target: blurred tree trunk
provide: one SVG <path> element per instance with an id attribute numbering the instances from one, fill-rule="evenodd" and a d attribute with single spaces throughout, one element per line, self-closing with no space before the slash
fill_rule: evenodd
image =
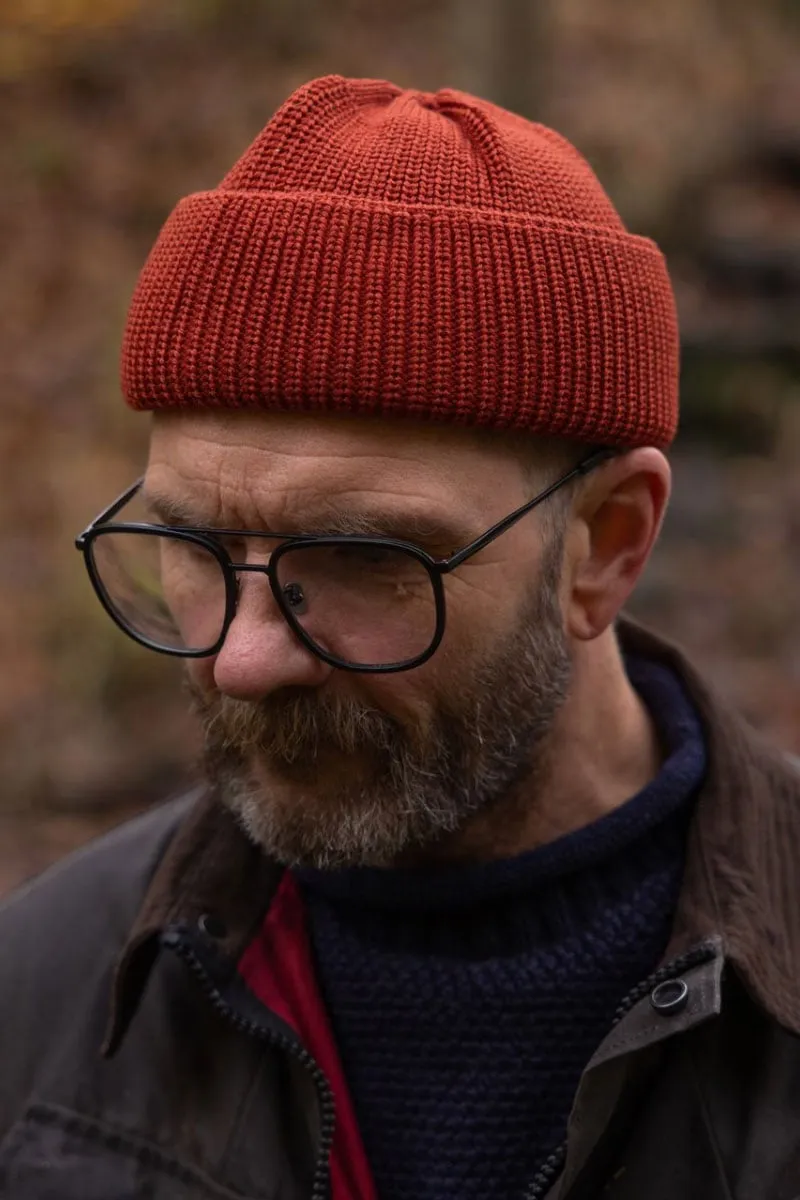
<path id="1" fill-rule="evenodd" d="M 548 91 L 549 41 L 549 12 L 546 0 L 451 0 L 449 5 L 456 85 L 530 118 L 542 120 Z"/>

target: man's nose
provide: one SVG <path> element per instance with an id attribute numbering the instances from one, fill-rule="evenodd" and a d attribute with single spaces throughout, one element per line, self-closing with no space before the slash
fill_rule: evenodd
<path id="1" fill-rule="evenodd" d="M 286 686 L 316 687 L 325 682 L 333 669 L 308 650 L 294 635 L 277 607 L 266 577 L 260 573 L 243 573 L 240 577 L 240 590 L 236 615 L 228 630 L 223 646 L 212 662 L 214 687 L 220 692 L 236 699 L 256 701 Z"/>

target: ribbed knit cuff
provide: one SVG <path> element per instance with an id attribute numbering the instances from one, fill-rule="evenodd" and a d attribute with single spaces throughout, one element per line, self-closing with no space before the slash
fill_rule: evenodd
<path id="1" fill-rule="evenodd" d="M 676 430 L 678 337 L 672 294 L 662 254 L 649 239 L 576 223 L 480 209 L 408 204 L 321 193 L 217 190 L 186 197 L 169 218 L 144 268 L 133 299 L 123 345 L 122 378 L 124 396 L 133 408 L 212 407 L 375 413 L 563 436 L 583 442 L 625 446 L 669 444 Z"/>

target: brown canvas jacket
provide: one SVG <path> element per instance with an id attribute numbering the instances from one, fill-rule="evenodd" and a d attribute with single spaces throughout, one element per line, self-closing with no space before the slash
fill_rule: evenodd
<path id="1" fill-rule="evenodd" d="M 194 795 L 119 828 L 16 894 L 0 908 L 0 1196 L 23 1200 L 322 1200 L 328 1191 L 327 1160 L 336 1116 L 328 1083 L 293 1033 L 244 988 L 234 967 L 262 920 L 282 872 L 251 845 L 213 797 Z M 677 651 L 627 621 L 619 631 L 625 649 L 668 662 L 683 678 L 705 723 L 710 769 L 697 804 L 672 942 L 661 968 L 622 1003 L 616 1022 L 586 1068 L 570 1116 L 567 1146 L 556 1151 L 527 1189 L 527 1200 L 800 1200 L 800 778 L 785 758 L 769 749 L 702 683 Z"/>

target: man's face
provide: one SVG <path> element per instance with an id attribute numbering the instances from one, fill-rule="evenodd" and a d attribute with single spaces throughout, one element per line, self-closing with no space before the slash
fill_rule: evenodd
<path id="1" fill-rule="evenodd" d="M 449 852 L 472 823 L 524 788 L 528 804 L 535 804 L 550 732 L 569 690 L 570 657 L 558 598 L 563 544 L 552 526 L 538 509 L 444 579 L 447 619 L 444 641 L 429 662 L 407 672 L 381 676 L 332 669 L 300 644 L 278 611 L 264 574 L 242 574 L 238 610 L 221 651 L 213 658 L 187 661 L 189 685 L 206 733 L 206 769 L 221 795 L 262 848 L 283 862 L 327 867 L 357 864 L 386 865 Z M 327 532 L 345 519 L 376 533 L 388 518 L 391 531 L 438 557 L 452 553 L 531 496 L 530 478 L 512 441 L 493 435 L 397 422 L 273 413 L 247 414 L 196 413 L 156 417 L 144 492 L 189 512 L 198 525 L 295 533 Z M 235 557 L 266 563 L 272 542 L 254 538 Z"/>

